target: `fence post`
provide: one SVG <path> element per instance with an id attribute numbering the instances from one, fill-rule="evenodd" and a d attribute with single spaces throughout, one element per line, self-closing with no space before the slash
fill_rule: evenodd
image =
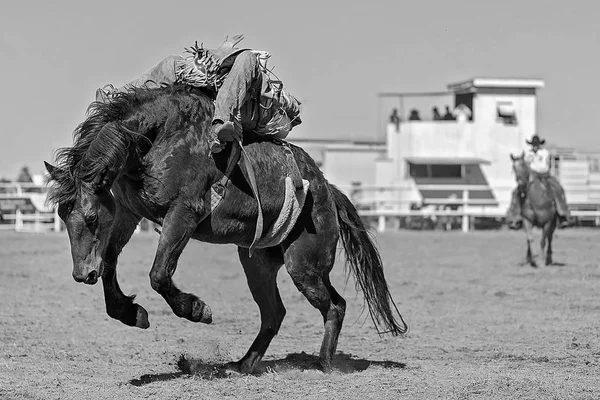
<path id="1" fill-rule="evenodd" d="M 38 232 L 41 231 L 41 227 L 40 216 L 41 218 L 39 211 L 36 211 L 34 215 L 35 220 L 34 221 L 34 231 Z"/>
<path id="2" fill-rule="evenodd" d="M 55 207 L 54 214 L 54 226 L 53 228 L 55 232 L 60 232 L 61 230 L 61 220 L 58 214 L 58 207 Z"/>
<path id="3" fill-rule="evenodd" d="M 383 215 L 379 215 L 378 220 L 378 232 L 384 232 L 386 227 L 386 217 Z"/>
<path id="4" fill-rule="evenodd" d="M 17 208 L 15 212 L 15 231 L 19 232 L 20 231 L 23 229 L 23 215 L 20 209 Z"/>
<path id="5" fill-rule="evenodd" d="M 462 220 L 462 232 L 468 232 L 469 230 L 470 221 L 470 217 L 468 214 L 468 210 L 469 194 L 468 190 L 464 189 L 462 192 L 462 209 L 463 213 Z"/>

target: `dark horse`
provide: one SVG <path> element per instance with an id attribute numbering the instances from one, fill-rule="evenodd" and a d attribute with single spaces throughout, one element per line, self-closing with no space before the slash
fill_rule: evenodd
<path id="1" fill-rule="evenodd" d="M 164 298 L 176 315 L 194 322 L 212 323 L 211 308 L 195 295 L 180 291 L 172 281 L 180 255 L 190 239 L 219 244 L 228 243 L 235 244 L 252 294 L 261 314 L 260 331 L 244 357 L 239 362 L 226 364 L 226 368 L 250 374 L 262 358 L 279 329 L 286 312 L 277 287 L 276 275 L 283 264 L 297 288 L 323 316 L 325 331 L 320 352 L 320 363 L 323 371 L 330 371 L 345 313 L 346 302 L 331 284 L 329 275 L 334 265 L 337 244 L 340 236 L 347 256 L 346 264 L 355 276 L 357 285 L 364 294 L 370 315 L 379 333 L 404 334 L 407 328 L 393 301 L 386 282 L 380 256 L 352 203 L 340 190 L 328 183 L 311 157 L 300 148 L 291 146 L 303 178 L 310 182 L 310 189 L 301 213 L 289 235 L 278 245 L 249 252 L 257 223 L 257 201 L 248 182 L 246 169 L 235 163 L 222 201 L 207 218 L 203 218 L 208 206 L 205 196 L 212 184 L 221 180 L 234 154 L 232 146 L 217 155 L 210 156 L 206 136 L 210 129 L 213 104 L 209 96 L 192 88 L 171 87 L 158 89 L 134 89 L 117 97 L 108 104 L 94 103 L 90 106 L 89 117 L 74 132 L 74 145 L 57 151 L 57 166 L 45 165 L 54 183 L 48 199 L 58 206 L 59 216 L 65 223 L 70 238 L 74 280 L 92 285 L 102 277 L 107 314 L 127 325 L 147 328 L 149 324 L 147 311 L 120 290 L 116 275 L 117 258 L 143 217 L 163 226 L 150 275 L 151 286 Z M 257 171 L 256 178 L 266 228 L 275 221 L 282 206 L 285 174 L 288 163 L 282 145 L 247 133 L 245 151 Z"/>
<path id="2" fill-rule="evenodd" d="M 521 203 L 521 214 L 523 218 L 523 223 L 527 236 L 527 251 L 526 260 L 532 266 L 537 268 L 538 264 L 536 258 L 532 253 L 531 244 L 533 241 L 533 228 L 538 227 L 542 229 L 541 246 L 541 255 L 544 256 L 546 250 L 545 265 L 550 265 L 553 263 L 552 256 L 552 242 L 553 234 L 557 226 L 558 216 L 553 194 L 548 182 L 545 182 L 543 177 L 533 177 L 528 165 L 524 158 L 524 153 L 518 156 L 511 156 L 518 186 L 517 189 Z"/>

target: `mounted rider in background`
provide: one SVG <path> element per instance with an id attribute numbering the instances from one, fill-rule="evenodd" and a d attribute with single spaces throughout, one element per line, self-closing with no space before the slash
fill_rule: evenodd
<path id="1" fill-rule="evenodd" d="M 564 190 L 557 179 L 550 174 L 550 154 L 548 150 L 542 147 L 546 142 L 537 135 L 533 136 L 531 141 L 527 140 L 526 143 L 532 147 L 525 155 L 525 161 L 528 165 L 530 170 L 530 182 L 534 179 L 540 179 L 550 188 L 553 195 L 559 221 L 559 227 L 564 228 L 572 224 L 571 217 L 566 200 Z M 512 193 L 511 203 L 509 208 L 508 215 L 509 227 L 512 229 L 518 229 L 521 225 L 523 218 L 521 214 L 521 207 L 522 201 L 517 187 Z"/>
<path id="2" fill-rule="evenodd" d="M 283 89 L 283 83 L 265 66 L 270 55 L 266 52 L 234 47 L 243 39 L 243 35 L 238 35 L 227 39 L 216 49 L 205 49 L 197 44 L 186 50 L 185 55 L 173 55 L 166 58 L 142 76 L 117 89 L 109 85 L 96 91 L 96 101 L 107 102 L 119 92 L 124 92 L 133 87 L 157 88 L 178 83 L 194 86 L 211 92 L 215 97 L 215 109 L 209 141 L 209 147 L 212 153 L 219 153 L 230 141 L 242 139 L 243 131 L 251 131 L 260 135 L 272 135 L 281 139 L 286 137 L 293 127 L 300 124 L 300 102 Z"/>

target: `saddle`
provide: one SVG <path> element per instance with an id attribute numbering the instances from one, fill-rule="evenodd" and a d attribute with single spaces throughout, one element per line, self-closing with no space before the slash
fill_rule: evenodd
<path id="1" fill-rule="evenodd" d="M 258 215 L 254 238 L 249 250 L 250 258 L 256 246 L 265 247 L 270 247 L 279 243 L 287 237 L 297 218 L 303 206 L 308 186 L 308 182 L 302 179 L 301 173 L 292 151 L 288 143 L 274 138 L 273 141 L 281 146 L 286 158 L 286 198 L 280 214 L 274 226 L 270 228 L 265 237 L 261 239 L 264 229 L 263 213 L 256 178 L 251 159 L 245 150 L 241 141 L 233 142 L 231 151 L 223 177 L 213 184 L 205 196 L 206 203 L 210 205 L 210 209 L 205 211 L 201 221 L 208 217 L 221 203 L 226 194 L 227 184 L 229 183 L 231 174 L 236 165 L 242 162 L 246 173 L 246 177 L 251 187 L 258 204 Z"/>

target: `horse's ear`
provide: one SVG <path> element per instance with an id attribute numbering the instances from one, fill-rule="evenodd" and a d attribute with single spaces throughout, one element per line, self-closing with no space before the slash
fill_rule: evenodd
<path id="1" fill-rule="evenodd" d="M 524 158 L 525 156 L 525 152 L 523 149 L 520 156 L 520 158 Z"/>
<path id="2" fill-rule="evenodd" d="M 45 161 L 44 160 L 44 164 L 46 169 L 50 175 L 51 179 L 56 181 L 61 173 L 61 170 Z"/>
<path id="3" fill-rule="evenodd" d="M 93 181 L 94 187 L 95 187 L 99 189 L 110 189 L 111 185 L 111 177 L 108 170 L 106 169 L 99 173 Z"/>
<path id="4" fill-rule="evenodd" d="M 515 156 L 511 153 L 510 152 L 510 157 L 512 161 L 515 161 L 516 160 Z"/>

